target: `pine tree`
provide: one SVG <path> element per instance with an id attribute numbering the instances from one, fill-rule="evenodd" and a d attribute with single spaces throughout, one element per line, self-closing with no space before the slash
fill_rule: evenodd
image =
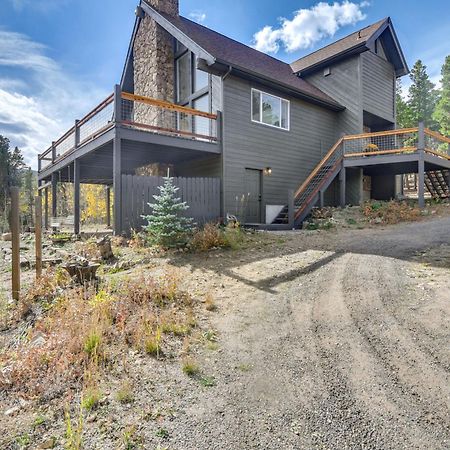
<path id="1" fill-rule="evenodd" d="M 438 126 L 438 131 L 445 136 L 450 137 L 450 55 L 448 55 L 445 60 L 444 64 L 442 67 L 441 73 L 442 77 L 441 82 L 442 86 L 441 91 L 441 95 L 433 114 L 433 119 L 437 122 Z"/>
<path id="2" fill-rule="evenodd" d="M 142 217 L 148 222 L 144 229 L 148 234 L 149 240 L 153 245 L 160 245 L 164 247 L 176 247 L 182 245 L 186 242 L 186 237 L 191 229 L 193 219 L 181 215 L 190 207 L 175 196 L 179 188 L 175 187 L 173 183 L 173 179 L 165 176 L 163 185 L 158 187 L 161 195 L 154 195 L 155 203 L 148 205 L 152 208 L 153 214 Z"/>
<path id="3" fill-rule="evenodd" d="M 412 123 L 412 113 L 410 108 L 407 102 L 403 97 L 402 92 L 402 88 L 401 79 L 399 77 L 396 84 L 396 116 L 397 128 L 407 128 L 416 125 Z"/>
<path id="4" fill-rule="evenodd" d="M 408 96 L 408 105 L 411 111 L 411 119 L 414 126 L 421 121 L 425 122 L 425 126 L 434 129 L 438 127 L 432 117 L 438 97 L 438 92 L 435 88 L 435 86 L 430 80 L 426 71 L 426 67 L 421 60 L 418 60 L 411 71 L 410 76 L 412 83 L 409 89 Z"/>

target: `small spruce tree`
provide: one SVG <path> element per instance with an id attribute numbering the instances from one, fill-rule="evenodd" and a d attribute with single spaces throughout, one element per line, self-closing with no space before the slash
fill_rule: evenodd
<path id="1" fill-rule="evenodd" d="M 182 245 L 186 242 L 186 238 L 192 227 L 193 219 L 184 216 L 181 214 L 190 207 L 175 196 L 179 188 L 175 187 L 171 177 L 165 177 L 163 185 L 158 187 L 160 194 L 154 195 L 155 203 L 148 203 L 154 214 L 141 216 L 148 222 L 144 229 L 148 234 L 149 241 L 154 245 L 160 245 L 164 247 L 176 247 Z"/>

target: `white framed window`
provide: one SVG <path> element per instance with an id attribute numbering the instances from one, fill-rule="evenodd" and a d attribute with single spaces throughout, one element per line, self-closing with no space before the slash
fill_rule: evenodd
<path id="1" fill-rule="evenodd" d="M 289 130 L 290 124 L 290 103 L 289 101 L 253 88 L 251 91 L 251 117 L 252 121 L 266 125 L 286 130 Z"/>

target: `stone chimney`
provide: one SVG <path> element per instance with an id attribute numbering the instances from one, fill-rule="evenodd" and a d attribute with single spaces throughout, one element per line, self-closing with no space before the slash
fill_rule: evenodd
<path id="1" fill-rule="evenodd" d="M 174 102 L 175 87 L 174 74 L 174 58 L 173 37 L 146 14 L 141 22 L 135 38 L 133 51 L 134 61 L 134 94 L 145 96 L 170 102 Z M 134 121 L 159 126 L 171 127 L 167 112 L 164 119 L 161 119 L 161 114 L 156 114 L 154 108 L 136 104 Z M 160 12 L 173 16 L 178 16 L 179 10 L 179 0 L 145 0 L 149 5 Z"/>
<path id="2" fill-rule="evenodd" d="M 166 14 L 174 16 L 178 16 L 179 14 L 179 1 L 177 0 L 145 0 L 148 4 L 158 11 Z"/>

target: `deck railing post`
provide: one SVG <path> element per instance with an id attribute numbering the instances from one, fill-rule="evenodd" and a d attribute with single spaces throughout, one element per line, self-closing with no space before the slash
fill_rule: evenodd
<path id="1" fill-rule="evenodd" d="M 295 208 L 294 195 L 294 191 L 292 190 L 288 190 L 288 224 L 290 228 L 294 227 Z"/>
<path id="2" fill-rule="evenodd" d="M 80 133 L 79 122 L 81 122 L 77 119 L 76 121 L 75 119 L 74 132 L 74 145 L 76 149 L 79 145 L 80 141 Z"/>
<path id="3" fill-rule="evenodd" d="M 42 167 L 41 167 L 42 165 L 41 154 L 38 154 L 38 172 L 40 172 Z"/>
<path id="4" fill-rule="evenodd" d="M 54 140 L 51 145 L 52 162 L 53 163 L 55 162 L 56 158 L 56 146 Z"/>
<path id="5" fill-rule="evenodd" d="M 422 120 L 418 125 L 418 151 L 424 151 L 425 149 L 425 130 L 424 123 Z"/>
<path id="6" fill-rule="evenodd" d="M 120 85 L 116 84 L 114 88 L 114 121 L 119 124 L 122 120 L 122 100 L 121 95 L 122 91 Z"/>

